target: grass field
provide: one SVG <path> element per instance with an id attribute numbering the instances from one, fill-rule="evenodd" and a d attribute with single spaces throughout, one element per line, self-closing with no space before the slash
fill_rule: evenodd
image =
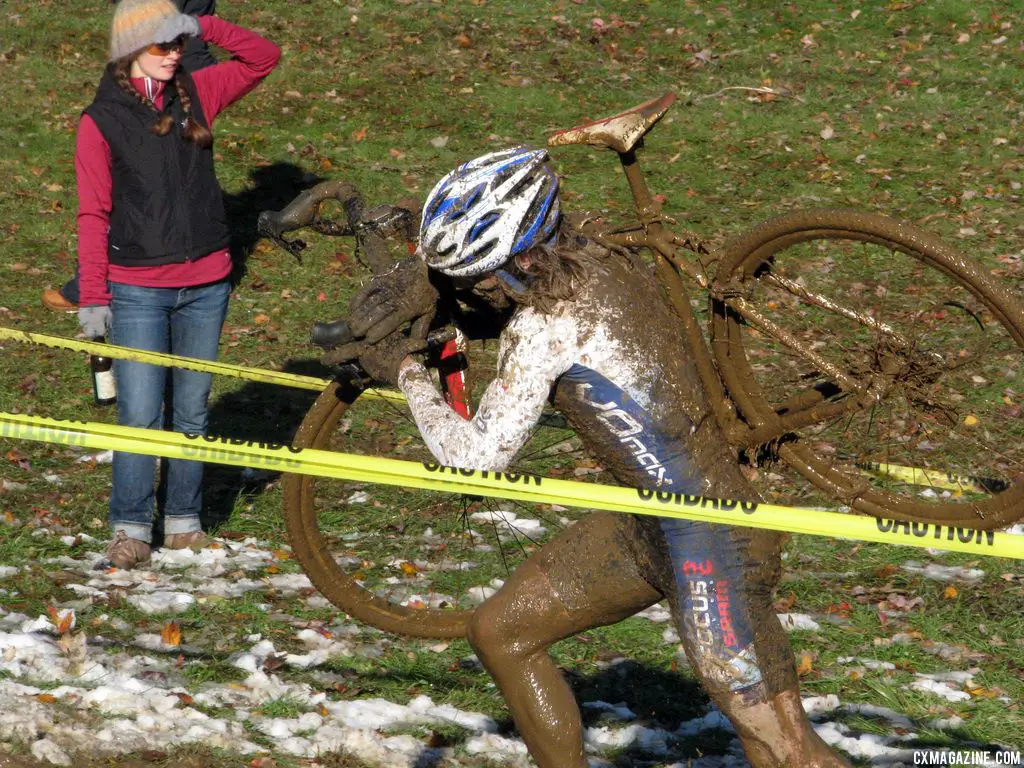
<path id="1" fill-rule="evenodd" d="M 306 338 L 312 320 L 337 318 L 365 274 L 348 241 L 310 235 L 301 263 L 256 237 L 258 212 L 279 208 L 318 179 L 347 178 L 373 203 L 424 196 L 439 176 L 464 159 L 517 142 L 542 145 L 547 134 L 675 90 L 681 100 L 650 136 L 643 154 L 650 185 L 665 198 L 665 211 L 717 244 L 774 215 L 809 206 L 851 206 L 911 220 L 955 244 L 1016 294 L 1024 297 L 1024 222 L 1021 218 L 1024 13 L 1005 1 L 712 3 L 472 0 L 468 2 L 298 0 L 220 1 L 219 15 L 260 31 L 285 49 L 278 71 L 215 124 L 218 170 L 232 220 L 239 276 L 222 340 L 223 361 L 327 376 Z M 410 642 L 349 623 L 304 584 L 283 534 L 279 478 L 210 467 L 206 513 L 224 542 L 215 559 L 168 562 L 124 583 L 88 571 L 103 542 L 110 467 L 62 447 L 0 440 L 0 640 L 53 609 L 74 609 L 77 623 L 59 654 L 20 666 L 0 656 L 0 765 L 35 765 L 29 746 L 64 727 L 91 739 L 105 729 L 131 734 L 134 713 L 59 693 L 68 684 L 95 691 L 104 683 L 72 668 L 86 659 L 178 697 L 169 719 L 185 723 L 194 711 L 226 728 L 195 739 L 173 730 L 148 742 L 104 742 L 122 756 L 76 753 L 74 765 L 346 766 L 404 764 L 373 739 L 436 750 L 435 763 L 472 766 L 521 762 L 512 749 L 469 750 L 480 728 L 441 719 L 367 720 L 370 745 L 349 739 L 331 756 L 286 749 L 284 736 L 304 738 L 377 698 L 404 705 L 420 697 L 492 718 L 498 736 L 514 737 L 506 709 L 465 643 Z M 1024 745 L 1024 569 L 1018 562 L 799 537 L 790 542 L 778 611 L 814 617 L 816 628 L 792 632 L 805 696 L 837 695 L 825 723 L 896 746 Z M 73 336 L 75 317 L 52 314 L 38 300 L 43 287 L 59 287 L 75 267 L 74 133 L 79 114 L 92 98 L 105 56 L 109 3 L 5 0 L 0 15 L 0 266 L 0 326 Z M 610 728 L 601 755 L 616 766 L 725 765 L 732 741 L 724 731 L 678 728 L 708 711 L 665 624 L 638 617 L 559 644 L 554 652 L 583 701 L 625 702 L 639 726 L 670 733 L 665 751 L 625 738 L 623 724 L 588 707 L 588 724 Z M 86 359 L 79 354 L 4 343 L 0 346 L 0 410 L 111 422 L 114 412 L 93 406 Z M 289 441 L 314 394 L 224 379 L 215 382 L 210 431 L 248 439 Z M 632 205 L 613 156 L 587 147 L 553 149 L 567 206 L 624 218 Z M 1024 392 L 1019 357 L 1006 360 L 1004 401 L 991 417 L 1019 421 Z M 177 615 L 141 597 L 174 592 L 197 598 Z M 364 439 L 393 447 L 388 429 L 370 427 Z M 320 649 L 324 659 L 304 667 L 294 659 Z M 267 751 L 239 756 L 243 740 Z M 794 487 L 781 500 L 812 500 Z M 884 706 L 901 720 L 856 705 Z M 250 681 L 254 669 L 266 679 L 257 691 Z"/>

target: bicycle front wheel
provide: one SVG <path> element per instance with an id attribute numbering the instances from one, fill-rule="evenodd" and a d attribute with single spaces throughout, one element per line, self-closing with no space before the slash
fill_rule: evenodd
<path id="1" fill-rule="evenodd" d="M 882 517 L 983 529 L 1001 528 L 1024 517 L 1024 395 L 1021 370 L 1024 359 L 1024 311 L 1020 300 L 995 283 L 979 265 L 916 226 L 875 214 L 841 210 L 819 210 L 781 215 L 723 247 L 711 320 L 712 347 L 723 379 L 744 421 L 764 434 L 786 435 L 760 451 L 762 455 L 777 455 L 815 486 L 857 510 Z"/>
<path id="2" fill-rule="evenodd" d="M 467 619 L 477 604 L 497 590 L 516 565 L 585 512 L 558 507 L 290 474 L 283 480 L 285 525 L 296 558 L 320 593 L 346 613 L 381 630 L 414 637 L 431 638 L 464 637 Z M 324 390 L 307 414 L 293 442 L 295 446 L 419 461 L 432 461 L 401 395 L 391 392 L 364 391 L 354 386 L 336 382 Z M 558 423 L 539 428 L 508 471 L 553 475 L 597 472 L 592 462 L 580 459 L 580 444 L 571 431 Z"/>

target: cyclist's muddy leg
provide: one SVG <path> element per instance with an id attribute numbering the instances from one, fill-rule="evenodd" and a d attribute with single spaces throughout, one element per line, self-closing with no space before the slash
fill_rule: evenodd
<path id="1" fill-rule="evenodd" d="M 803 710 L 798 690 L 794 687 L 768 698 L 763 688 L 735 694 L 725 693 L 712 696 L 716 703 L 732 722 L 738 734 L 746 756 L 752 768 L 779 768 L 791 766 L 806 768 L 850 768 L 851 764 L 829 748 L 812 729 Z"/>
<path id="2" fill-rule="evenodd" d="M 546 650 L 551 644 L 588 628 L 610 624 L 636 613 L 663 597 L 642 576 L 629 550 L 628 517 L 594 512 L 518 567 L 501 589 L 475 612 L 469 626 L 469 641 L 504 696 L 522 738 L 539 768 L 586 768 L 580 713 L 572 691 Z"/>
<path id="3" fill-rule="evenodd" d="M 688 658 L 709 695 L 734 726 L 752 768 L 780 768 L 797 765 L 806 768 L 836 768 L 851 765 L 830 749 L 814 732 L 802 708 L 793 659 L 788 640 L 772 605 L 772 591 L 779 577 L 782 537 L 772 532 L 719 526 L 704 526 L 696 531 L 699 540 L 707 537 L 710 549 L 720 554 L 711 577 L 698 574 L 689 581 L 686 593 L 692 597 L 678 606 L 680 633 Z M 710 625 L 713 630 L 722 629 L 728 641 L 739 637 L 742 654 L 722 647 L 721 639 L 707 629 Z M 742 575 L 725 578 L 729 570 L 717 566 L 733 555 Z"/>

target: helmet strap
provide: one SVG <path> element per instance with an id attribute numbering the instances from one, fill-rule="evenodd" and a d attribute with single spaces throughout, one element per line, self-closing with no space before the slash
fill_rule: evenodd
<path id="1" fill-rule="evenodd" d="M 496 269 L 493 273 L 496 278 L 514 295 L 519 294 L 526 294 L 528 291 L 528 285 L 504 269 Z"/>

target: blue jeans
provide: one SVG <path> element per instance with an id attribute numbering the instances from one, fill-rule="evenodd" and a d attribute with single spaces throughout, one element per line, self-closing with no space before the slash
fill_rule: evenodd
<path id="1" fill-rule="evenodd" d="M 227 308 L 230 286 L 227 280 L 211 284 L 184 288 L 148 288 L 112 282 L 112 313 L 111 342 L 119 345 L 210 360 L 216 360 L 220 334 Z M 164 402 L 169 405 L 171 429 L 178 432 L 206 433 L 212 374 L 162 367 L 122 360 L 114 360 L 119 425 L 157 429 L 165 428 Z M 123 530 L 129 537 L 151 543 L 155 497 L 156 457 L 120 452 L 113 453 L 113 487 L 109 509 L 109 521 L 113 531 Z M 203 466 L 201 462 L 167 459 L 165 470 L 164 532 L 169 535 L 200 530 Z"/>

